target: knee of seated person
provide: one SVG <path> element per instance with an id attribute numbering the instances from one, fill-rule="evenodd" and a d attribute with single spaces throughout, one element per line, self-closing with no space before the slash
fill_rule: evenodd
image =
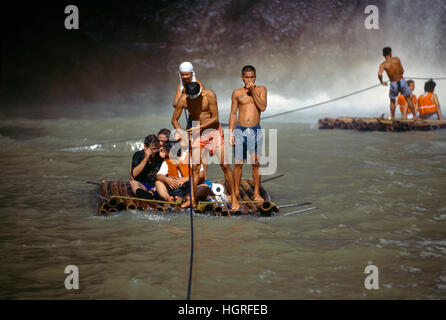
<path id="1" fill-rule="evenodd" d="M 138 186 L 138 182 L 135 180 L 131 180 L 130 182 L 129 180 L 129 185 L 132 186 Z"/>

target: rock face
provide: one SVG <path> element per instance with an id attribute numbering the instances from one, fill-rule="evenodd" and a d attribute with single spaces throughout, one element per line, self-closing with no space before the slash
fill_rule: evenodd
<path id="1" fill-rule="evenodd" d="M 372 60 L 374 65 L 381 57 L 382 45 L 392 45 L 414 61 L 437 62 L 446 59 L 446 24 L 442 23 L 446 10 L 444 0 L 412 1 L 408 6 L 404 0 L 387 1 L 378 0 L 373 3 L 380 8 L 380 30 L 370 32 L 364 28 L 364 9 L 369 3 L 365 0 L 350 1 L 302 0 L 276 1 L 267 0 L 253 1 L 210 0 L 154 1 L 133 0 L 120 2 L 92 1 L 79 2 L 80 29 L 68 31 L 64 27 L 64 5 L 57 6 L 45 1 L 29 4 L 24 8 L 17 5 L 10 7 L 4 23 L 6 30 L 2 45 L 2 88 L 0 100 L 4 106 L 33 105 L 43 108 L 47 105 L 76 105 L 102 102 L 110 104 L 144 104 L 146 109 L 148 100 L 155 107 L 171 102 L 171 87 L 175 85 L 177 68 L 180 62 L 188 60 L 194 63 L 201 78 L 216 91 L 230 95 L 231 90 L 228 81 L 233 81 L 244 64 L 254 64 L 271 90 L 294 91 L 298 88 L 302 93 L 332 87 L 337 83 L 347 84 L 358 79 L 358 73 Z M 417 21 L 420 12 L 424 12 L 429 23 L 413 25 L 412 21 Z M 118 114 L 127 111 L 109 107 Z"/>

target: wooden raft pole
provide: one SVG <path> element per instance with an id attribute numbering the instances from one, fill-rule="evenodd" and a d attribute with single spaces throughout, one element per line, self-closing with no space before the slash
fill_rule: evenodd
<path id="1" fill-rule="evenodd" d="M 421 131 L 426 131 L 442 129 L 446 128 L 446 120 L 401 120 L 403 119 L 392 120 L 384 119 L 383 117 L 379 118 L 359 118 L 342 117 L 338 118 L 324 118 L 318 120 L 319 129 L 348 129 L 362 131 L 374 131 L 397 132 L 414 131 L 412 130 Z"/>
<path id="2" fill-rule="evenodd" d="M 98 215 L 111 215 L 123 210 L 136 210 L 156 212 L 179 211 L 179 202 L 170 202 L 152 199 L 154 200 L 139 199 L 132 194 L 128 181 L 107 181 L 103 180 L 96 184 L 99 188 L 99 193 L 97 196 L 100 200 Z M 202 201 L 197 203 L 196 213 L 212 213 L 218 216 L 244 215 L 256 215 L 269 216 L 275 214 L 279 209 L 271 200 L 269 193 L 261 185 L 259 190 L 261 195 L 265 201 L 254 201 L 253 196 L 252 181 L 242 178 L 240 192 L 240 210 L 231 211 L 230 201 L 216 201 L 215 197 L 211 196 L 211 201 Z M 230 196 L 229 189 L 225 185 L 226 194 Z M 217 182 L 223 184 L 225 182 Z"/>

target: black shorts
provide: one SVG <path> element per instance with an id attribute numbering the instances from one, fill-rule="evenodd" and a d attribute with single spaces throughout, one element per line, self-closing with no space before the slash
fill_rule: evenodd
<path id="1" fill-rule="evenodd" d="M 189 182 L 187 182 L 182 185 L 182 186 L 175 189 L 169 189 L 168 191 L 170 196 L 172 196 L 185 197 L 190 191 Z"/>

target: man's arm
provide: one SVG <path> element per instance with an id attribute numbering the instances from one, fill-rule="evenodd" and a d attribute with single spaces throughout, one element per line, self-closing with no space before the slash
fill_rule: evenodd
<path id="1" fill-rule="evenodd" d="M 145 155 L 142 161 L 138 164 L 131 170 L 132 176 L 134 178 L 138 176 L 142 172 L 146 165 L 151 154 L 151 152 L 149 148 L 148 148 L 143 151 L 145 151 Z"/>
<path id="2" fill-rule="evenodd" d="M 215 94 L 211 91 L 207 91 L 208 94 L 206 96 L 208 100 L 209 106 L 209 112 L 211 116 L 210 118 L 206 119 L 200 121 L 200 130 L 204 130 L 210 128 L 214 126 L 218 123 L 218 112 L 217 99 Z"/>
<path id="3" fill-rule="evenodd" d="M 129 170 L 129 174 L 130 180 L 134 180 L 134 178 L 132 173 L 133 169 L 132 171 L 132 165 L 130 165 Z"/>
<path id="4" fill-rule="evenodd" d="M 173 107 L 176 108 L 179 102 L 182 95 L 181 88 L 181 84 L 179 83 L 177 87 L 176 93 L 173 103 Z"/>
<path id="5" fill-rule="evenodd" d="M 181 125 L 180 125 L 178 120 L 180 119 L 183 109 L 184 106 L 181 99 L 180 100 L 173 113 L 171 121 L 172 125 L 175 129 L 181 129 Z"/>
<path id="6" fill-rule="evenodd" d="M 267 102 L 267 97 L 266 88 L 264 87 L 258 87 L 254 86 L 253 88 L 252 86 L 251 92 L 254 102 L 259 111 L 262 112 L 266 110 Z"/>
<path id="7" fill-rule="evenodd" d="M 163 174 L 158 173 L 157 176 L 157 180 L 161 182 L 162 182 L 168 186 L 172 189 L 175 189 L 180 186 L 178 181 L 175 179 L 171 177 L 167 176 Z"/>
<path id="8" fill-rule="evenodd" d="M 159 181 L 170 187 L 172 189 L 174 189 L 178 187 L 178 182 L 173 178 L 168 176 L 168 166 L 166 162 L 164 161 L 161 166 L 157 174 L 157 181 Z"/>
<path id="9" fill-rule="evenodd" d="M 383 82 L 382 78 L 383 78 L 384 67 L 384 63 L 382 63 L 379 68 L 378 75 L 378 76 L 380 82 L 383 86 L 387 86 L 387 82 Z"/>
<path id="10" fill-rule="evenodd" d="M 229 131 L 230 129 L 229 136 L 229 141 L 231 145 L 234 145 L 235 143 L 234 139 L 233 132 L 235 128 L 237 118 L 238 106 L 238 99 L 236 94 L 236 90 L 234 90 L 232 94 L 232 99 L 230 115 L 229 120 Z"/>
<path id="11" fill-rule="evenodd" d="M 438 97 L 436 94 L 433 94 L 434 101 L 436 106 L 438 119 L 441 120 L 442 120 L 442 115 L 439 102 Z"/>

